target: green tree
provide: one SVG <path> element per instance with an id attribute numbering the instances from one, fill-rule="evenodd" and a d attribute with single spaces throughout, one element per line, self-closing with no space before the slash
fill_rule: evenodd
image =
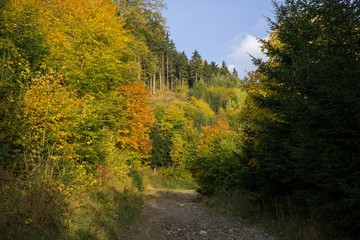
<path id="1" fill-rule="evenodd" d="M 197 81 L 201 79 L 203 67 L 202 66 L 203 61 L 201 56 L 197 50 L 194 51 L 189 63 L 190 73 L 189 83 L 189 87 L 193 87 Z"/>
<path id="2" fill-rule="evenodd" d="M 166 6 L 162 0 L 149 1 L 147 0 L 118 0 L 116 1 L 119 6 L 119 15 L 125 22 L 124 28 L 130 31 L 135 37 L 137 41 L 133 41 L 129 46 L 128 51 L 135 55 L 137 61 L 141 66 L 140 78 L 147 80 L 153 77 L 153 74 L 157 72 L 161 68 L 162 60 L 162 56 L 164 53 L 164 48 L 166 24 L 165 18 L 161 15 L 161 10 Z"/>
<path id="3" fill-rule="evenodd" d="M 39 14 L 33 9 L 31 4 L 22 4 L 18 1 L 2 1 L 0 7 L 0 120 L 0 165 L 8 164 L 17 148 L 14 143 L 19 137 L 20 130 L 23 125 L 23 115 L 22 108 L 24 91 L 31 81 L 30 80 L 35 71 L 40 70 L 41 63 L 47 52 L 47 47 L 44 43 L 40 28 L 41 23 L 39 18 Z"/>
<path id="4" fill-rule="evenodd" d="M 230 75 L 230 73 L 227 65 L 225 61 L 222 61 L 221 68 L 219 70 L 220 74 L 225 75 Z"/>
<path id="5" fill-rule="evenodd" d="M 339 229 L 343 228 L 354 234 L 359 225 L 360 213 L 358 209 L 360 198 L 360 187 L 359 124 L 360 120 L 359 101 L 360 91 L 359 80 L 359 54 L 360 50 L 359 11 L 359 1 L 305 1 L 301 0 L 293 1 L 288 0 L 281 4 L 276 4 L 276 22 L 271 22 L 272 33 L 269 40 L 263 40 L 263 47 L 270 60 L 265 61 L 255 60 L 259 68 L 251 79 L 253 87 L 258 89 L 251 93 L 252 104 L 258 110 L 252 110 L 252 118 L 246 130 L 252 150 L 247 158 L 256 161 L 259 167 L 257 172 L 258 188 L 264 196 L 290 196 L 307 208 L 313 217 L 320 217 L 334 224 Z"/>
<path id="6" fill-rule="evenodd" d="M 219 74 L 214 74 L 208 79 L 202 79 L 197 82 L 194 87 L 190 90 L 189 95 L 195 97 L 199 99 L 203 99 L 207 104 L 209 104 L 213 111 L 217 112 L 221 109 L 225 109 L 230 102 L 235 103 L 240 102 L 238 101 L 239 95 L 239 88 L 241 83 L 238 77 L 234 77 L 229 74 L 225 75 Z"/>
<path id="7" fill-rule="evenodd" d="M 239 137 L 236 132 L 231 130 L 227 122 L 223 119 L 219 119 L 212 125 L 204 126 L 201 133 L 201 138 L 196 147 L 196 156 L 191 166 L 196 180 L 200 186 L 202 191 L 207 194 L 211 194 L 218 190 L 231 190 L 239 187 L 241 179 L 240 178 L 241 167 L 238 156 L 240 150 L 238 149 Z"/>
<path id="8" fill-rule="evenodd" d="M 158 104 L 156 107 L 156 123 L 152 130 L 152 134 L 151 134 L 153 143 L 152 162 L 153 167 L 163 166 L 183 169 L 187 167 L 189 162 L 194 158 L 194 148 L 197 136 L 198 136 L 196 128 L 194 128 L 193 119 L 187 114 L 188 108 L 183 106 L 188 106 L 186 103 L 175 101 L 164 105 Z"/>
<path id="9" fill-rule="evenodd" d="M 231 76 L 234 77 L 238 77 L 238 72 L 236 68 L 234 67 L 231 73 Z"/>
<path id="10" fill-rule="evenodd" d="M 184 51 L 180 53 L 178 51 L 177 58 L 174 65 L 176 73 L 175 73 L 177 78 L 179 81 L 179 86 L 182 87 L 186 86 L 189 77 L 188 70 L 189 62 L 188 64 L 188 59 Z"/>

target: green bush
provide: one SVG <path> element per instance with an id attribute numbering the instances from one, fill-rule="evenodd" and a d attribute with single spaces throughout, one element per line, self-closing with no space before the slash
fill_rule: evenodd
<path id="1" fill-rule="evenodd" d="M 235 188 L 240 185 L 240 173 L 241 167 L 238 156 L 239 154 L 239 149 L 238 145 L 240 141 L 237 134 L 229 128 L 227 122 L 219 118 L 213 126 L 207 126 L 203 128 L 201 140 L 198 145 L 195 159 L 192 163 L 192 171 L 196 180 L 204 193 L 213 193 L 217 190 L 222 189 L 230 189 Z"/>

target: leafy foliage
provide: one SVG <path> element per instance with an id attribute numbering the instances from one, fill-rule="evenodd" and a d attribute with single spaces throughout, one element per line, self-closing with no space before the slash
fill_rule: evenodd
<path id="1" fill-rule="evenodd" d="M 169 34 L 160 10 L 164 5 L 163 1 L 53 0 L 5 0 L 0 2 L 0 200 L 0 230 L 5 239 L 33 238 L 86 239 L 109 239 L 135 218 L 142 206 L 141 192 L 144 188 L 143 173 L 151 164 L 155 180 L 158 167 L 161 174 L 160 181 L 172 179 L 175 185 L 193 185 L 193 176 L 204 193 L 230 196 L 248 191 L 248 201 L 260 200 L 262 207 L 278 212 L 279 206 L 285 206 L 290 215 L 293 205 L 298 214 L 315 221 L 322 221 L 355 236 L 359 225 L 359 187 L 360 183 L 359 128 L 359 1 L 286 0 L 283 4 L 274 3 L 277 21 L 271 22 L 270 38 L 262 41 L 264 51 L 268 56 L 268 60 L 253 59 L 258 68 L 244 81 L 240 81 L 235 68 L 231 74 L 225 62 L 219 66 L 214 62 L 207 63 L 196 49 L 189 60 L 184 52 L 178 52 Z"/>
<path id="2" fill-rule="evenodd" d="M 202 79 L 190 90 L 190 95 L 195 97 L 199 99 L 203 99 L 206 103 L 210 105 L 211 109 L 217 113 L 220 109 L 226 109 L 229 103 L 238 103 L 240 99 L 239 98 L 239 93 L 241 92 L 239 89 L 241 85 L 241 81 L 237 77 L 233 77 L 228 74 L 216 74 L 218 75 L 213 75 L 208 79 Z"/>
<path id="3" fill-rule="evenodd" d="M 19 136 L 19 130 L 23 124 L 22 115 L 22 97 L 24 92 L 30 81 L 31 72 L 38 70 L 42 60 L 47 52 L 47 48 L 43 41 L 43 37 L 40 32 L 40 22 L 38 13 L 28 4 L 22 4 L 18 1 L 2 1 L 0 9 L 0 70 L 0 142 L 1 149 L 0 152 L 1 165 L 6 165 L 10 164 L 13 152 L 17 150 L 13 143 Z"/>
<path id="4" fill-rule="evenodd" d="M 187 151 L 192 145 L 192 127 L 187 124 L 192 124 L 185 118 L 185 112 L 175 104 L 173 103 L 165 108 L 158 107 L 158 111 L 156 115 L 157 122 L 152 130 L 153 149 L 152 156 L 152 163 L 153 167 L 162 166 L 180 167 L 184 167 L 184 160 L 188 161 L 189 152 Z"/>
<path id="5" fill-rule="evenodd" d="M 125 50 L 125 48 L 131 39 L 124 27 L 124 22 L 117 15 L 117 7 L 106 0 L 96 1 L 83 0 L 77 1 L 69 1 L 51 0 L 45 2 L 41 7 L 44 12 L 43 17 L 43 24 L 42 28 L 45 33 L 47 43 L 50 47 L 50 53 L 46 60 L 46 64 L 54 68 L 64 68 L 66 78 L 71 88 L 82 94 L 90 93 L 95 94 L 107 93 L 120 83 L 136 77 L 133 66 L 138 66 L 132 62 Z"/>
<path id="6" fill-rule="evenodd" d="M 251 119 L 246 130 L 249 142 L 247 159 L 255 159 L 259 166 L 256 175 L 257 189 L 265 198 L 273 195 L 285 197 L 289 196 L 306 208 L 312 217 L 324 219 L 333 223 L 338 229 L 343 228 L 354 234 L 359 225 L 359 213 L 357 205 L 359 204 L 359 139 L 359 80 L 359 18 L 359 1 L 285 1 L 283 5 L 276 5 L 276 13 L 277 21 L 271 23 L 273 32 L 268 40 L 263 42 L 263 47 L 269 58 L 266 62 L 258 61 L 258 71 L 252 76 L 251 104 L 258 110 L 250 110 Z"/>
<path id="7" fill-rule="evenodd" d="M 72 239 L 76 238 L 109 239 L 135 218 L 142 206 L 142 200 L 139 191 L 143 189 L 142 172 L 144 167 L 141 161 L 151 153 L 150 128 L 153 122 L 153 115 L 147 101 L 149 90 L 140 83 L 134 83 L 141 70 L 134 51 L 129 51 L 129 46 L 142 45 L 124 27 L 125 21 L 119 17 L 118 6 L 110 1 L 104 0 L 99 1 L 89 0 L 73 1 L 43 0 L 11 0 L 1 2 L 0 9 L 1 76 L 0 81 L 0 118 L 1 174 L 0 187 L 7 191 L 1 191 L 0 198 L 2 202 L 0 225 L 1 234 L 5 239 L 36 238 Z M 111 232 L 106 226 L 112 226 Z"/>
<path id="8" fill-rule="evenodd" d="M 226 121 L 222 119 L 218 119 L 214 125 L 210 126 L 204 126 L 201 139 L 197 147 L 197 156 L 195 161 L 193 162 L 192 167 L 197 180 L 204 193 L 214 193 L 215 190 L 228 190 L 236 187 L 240 185 L 240 176 L 239 176 L 241 167 L 237 156 L 239 153 L 239 148 L 237 144 L 239 142 L 237 132 L 232 131 Z"/>
<path id="9" fill-rule="evenodd" d="M 125 109 L 124 109 L 126 117 L 123 128 L 119 131 L 119 135 L 117 138 L 118 143 L 120 148 L 123 149 L 129 148 L 137 152 L 144 154 L 151 153 L 152 144 L 149 133 L 154 121 L 153 110 L 149 108 L 148 100 L 149 90 L 141 84 L 137 83 L 138 84 L 132 84 L 124 85 L 120 86 L 119 92 L 126 100 Z"/>

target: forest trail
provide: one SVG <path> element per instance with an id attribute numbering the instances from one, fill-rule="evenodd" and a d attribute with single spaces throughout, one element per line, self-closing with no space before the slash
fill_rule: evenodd
<path id="1" fill-rule="evenodd" d="M 194 190 L 159 190 L 154 190 L 157 196 L 148 200 L 144 210 L 137 223 L 129 230 L 125 234 L 121 239 L 126 240 L 218 240 L 269 240 L 274 238 L 260 230 L 240 222 L 240 221 L 211 212 L 199 203 L 195 201 L 198 195 Z"/>

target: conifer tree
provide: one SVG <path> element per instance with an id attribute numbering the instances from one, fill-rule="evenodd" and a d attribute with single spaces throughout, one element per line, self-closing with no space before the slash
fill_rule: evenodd
<path id="1" fill-rule="evenodd" d="M 196 49 L 193 53 L 192 57 L 191 57 L 189 65 L 190 65 L 190 73 L 189 86 L 191 87 L 201 78 L 202 72 L 202 58 L 198 51 Z"/>
<path id="2" fill-rule="evenodd" d="M 360 8 L 359 1 L 286 0 L 283 4 L 275 4 L 276 14 L 276 21 L 271 23 L 272 32 L 269 39 L 263 42 L 263 48 L 270 60 L 265 61 L 255 60 L 259 68 L 252 76 L 252 86 L 257 89 L 251 93 L 253 108 L 249 110 L 253 117 L 246 130 L 250 143 L 245 150 L 252 164 L 257 166 L 256 177 L 259 191 L 265 196 L 288 196 L 298 201 L 309 211 L 311 216 L 320 217 L 329 221 L 339 228 L 343 228 L 353 232 L 359 227 L 360 212 L 356 208 L 360 202 L 360 157 L 359 153 L 360 139 L 359 135 L 360 110 L 359 106 L 360 88 L 360 64 L 359 60 L 360 46 L 359 14 Z"/>

